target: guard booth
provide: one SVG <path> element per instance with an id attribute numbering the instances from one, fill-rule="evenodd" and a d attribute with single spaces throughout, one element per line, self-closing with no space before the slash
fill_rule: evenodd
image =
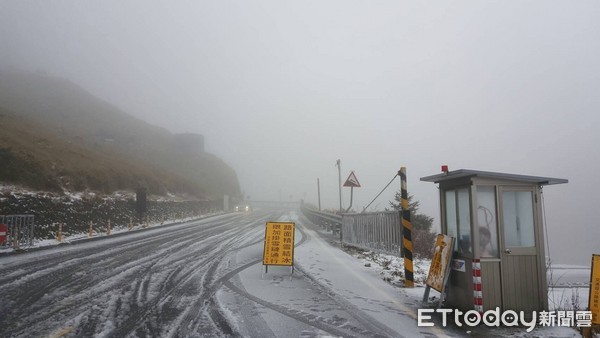
<path id="1" fill-rule="evenodd" d="M 502 310 L 524 311 L 528 313 L 548 309 L 542 204 L 541 195 L 543 186 L 548 185 L 567 183 L 566 179 L 530 176 L 462 169 L 448 172 L 446 168 L 445 173 L 421 178 L 421 181 L 439 183 L 442 233 L 456 238 L 451 271 L 448 283 L 446 305 L 466 311 L 474 308 L 480 311 L 486 311 L 498 307 Z"/>

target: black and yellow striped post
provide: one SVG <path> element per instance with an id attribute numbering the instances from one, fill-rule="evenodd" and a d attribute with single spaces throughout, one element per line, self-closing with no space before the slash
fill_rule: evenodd
<path id="1" fill-rule="evenodd" d="M 412 240 L 412 227 L 410 219 L 410 212 L 408 202 L 406 167 L 402 167 L 398 173 L 401 179 L 401 202 L 402 214 L 403 236 L 404 265 L 405 269 L 405 287 L 411 288 L 414 287 L 413 251 Z"/>

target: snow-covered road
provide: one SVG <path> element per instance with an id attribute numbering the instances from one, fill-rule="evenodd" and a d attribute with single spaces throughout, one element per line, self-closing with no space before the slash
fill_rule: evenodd
<path id="1" fill-rule="evenodd" d="M 470 336 L 464 330 L 436 327 L 416 327 L 416 310 L 420 304 L 413 294 L 385 283 L 379 275 L 343 251 L 297 211 L 259 211 L 229 214 L 153 229 L 27 253 L 0 257 L 0 337 L 189 337 L 222 336 L 275 337 L 399 337 Z M 263 274 L 262 257 L 265 221 L 295 221 L 296 227 L 295 273 L 291 276 L 289 267 L 270 267 L 267 274 Z M 487 329 L 482 334 L 491 335 Z"/>
<path id="2" fill-rule="evenodd" d="M 337 248 L 329 247 L 297 212 L 256 212 L 229 214 L 196 221 L 108 238 L 28 253 L 0 257 L 0 337 L 52 336 L 57 337 L 120 337 L 133 336 L 176 337 L 233 335 L 262 337 L 277 336 L 345 336 L 374 337 L 419 335 L 414 319 L 404 312 L 399 297 L 377 291 L 380 280 L 335 281 L 333 276 L 322 278 L 326 270 L 340 278 L 357 277 L 351 273 L 352 267 L 332 268 L 327 266 L 340 263 L 339 257 L 348 256 Z M 291 279 L 289 267 L 270 267 L 268 274 L 263 274 L 261 263 L 265 222 L 269 220 L 289 220 L 297 222 L 296 249 L 297 268 Z M 362 289 L 364 294 L 358 294 L 352 288 Z"/>
<path id="3" fill-rule="evenodd" d="M 408 317 L 408 313 L 401 313 L 406 309 L 393 302 L 398 298 L 390 293 L 381 292 L 380 287 L 389 288 L 379 277 L 370 278 L 351 271 L 356 265 L 344 265 L 341 257 L 357 261 L 339 249 L 328 244 L 311 228 L 309 222 L 296 212 L 288 212 L 281 217 L 279 221 L 294 221 L 297 226 L 295 265 L 296 269 L 292 277 L 288 267 L 269 267 L 268 273 L 263 274 L 261 261 L 262 245 L 249 246 L 237 252 L 233 259 L 242 264 L 250 257 L 254 257 L 254 264 L 250 263 L 232 279 L 225 282 L 225 288 L 218 296 L 224 308 L 229 309 L 229 318 L 240 335 L 258 337 L 315 337 L 319 336 L 368 337 L 412 337 L 421 335 L 416 328 L 416 321 Z M 337 285 L 331 282 L 336 277 L 346 281 L 339 280 Z M 356 293 L 351 295 L 346 292 L 351 289 Z M 370 306 L 365 303 L 373 301 Z"/>
<path id="4" fill-rule="evenodd" d="M 263 240 L 261 231 L 265 221 L 278 215 L 254 213 L 250 214 L 231 214 L 169 227 L 164 227 L 130 235 L 0 258 L 0 328 L 1 336 L 31 337 L 36 336 L 173 336 L 218 335 L 234 333 L 215 303 L 214 293 L 232 274 L 225 258 L 240 249 Z"/>

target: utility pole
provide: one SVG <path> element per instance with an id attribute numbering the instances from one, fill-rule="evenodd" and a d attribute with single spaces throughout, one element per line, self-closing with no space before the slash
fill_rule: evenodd
<path id="1" fill-rule="evenodd" d="M 319 209 L 317 210 L 321 211 L 321 204 L 320 187 L 320 182 L 318 177 L 317 179 L 318 196 L 318 207 Z"/>
<path id="2" fill-rule="evenodd" d="M 339 158 L 336 162 L 336 166 L 338 167 L 339 188 L 339 212 L 341 213 L 343 209 L 342 208 L 342 192 L 341 173 L 341 161 Z"/>

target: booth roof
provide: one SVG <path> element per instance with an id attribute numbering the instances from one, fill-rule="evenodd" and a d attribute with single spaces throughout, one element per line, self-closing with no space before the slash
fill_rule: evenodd
<path id="1" fill-rule="evenodd" d="M 437 183 L 455 180 L 457 179 L 475 177 L 487 178 L 501 180 L 506 180 L 539 184 L 542 185 L 550 185 L 568 183 L 567 179 L 554 178 L 548 177 L 533 176 L 514 174 L 503 173 L 463 169 L 462 169 L 420 178 L 421 181 Z"/>

